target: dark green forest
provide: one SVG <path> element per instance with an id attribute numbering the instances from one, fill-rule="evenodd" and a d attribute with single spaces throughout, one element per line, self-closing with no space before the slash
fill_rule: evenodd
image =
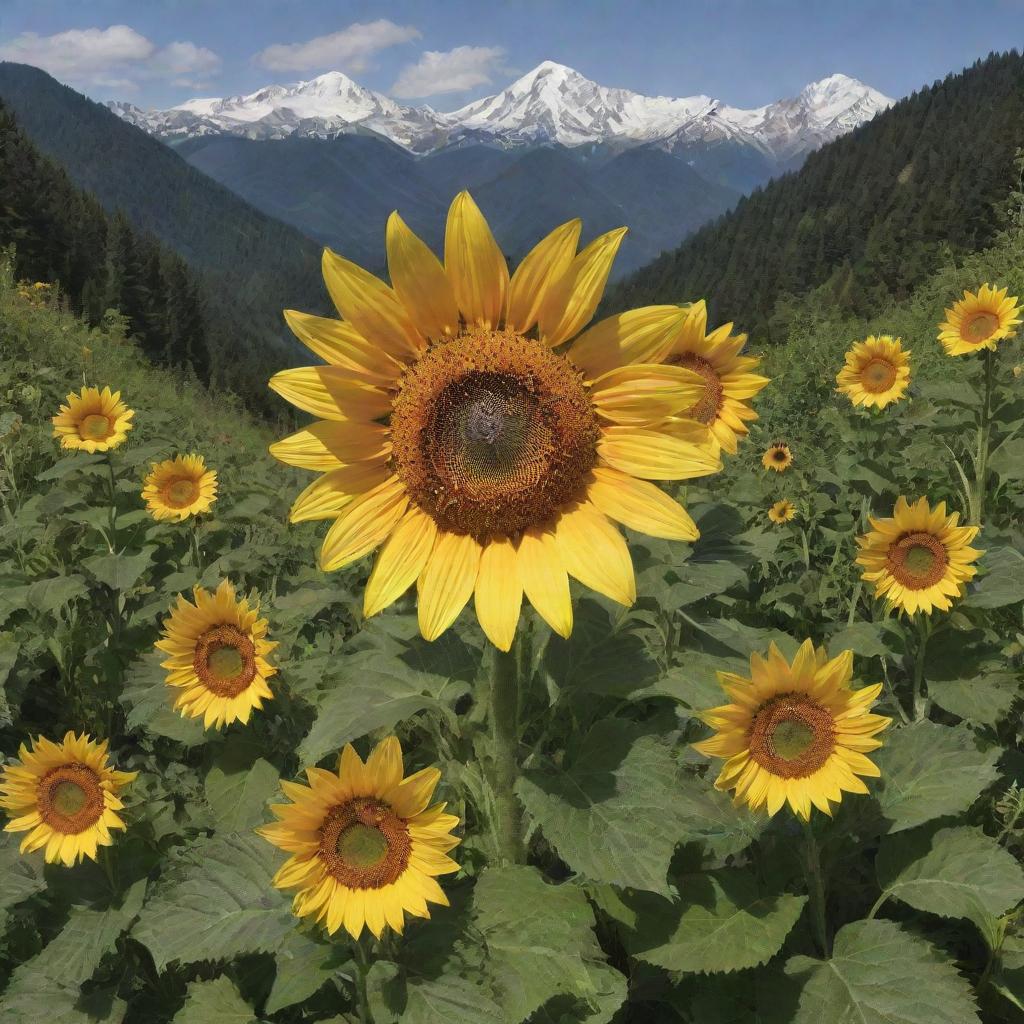
<path id="1" fill-rule="evenodd" d="M 717 320 L 733 320 L 765 341 L 784 337 L 787 301 L 817 288 L 844 313 L 869 316 L 886 299 L 902 300 L 949 256 L 976 250 L 991 242 L 1000 224 L 999 205 L 1012 178 L 1015 150 L 1024 143 L 1024 59 L 1017 51 L 992 56 L 909 97 L 854 131 L 810 155 L 803 167 L 750 194 L 732 211 L 698 231 L 683 244 L 623 281 L 605 300 L 608 312 L 649 303 L 708 297 Z"/>

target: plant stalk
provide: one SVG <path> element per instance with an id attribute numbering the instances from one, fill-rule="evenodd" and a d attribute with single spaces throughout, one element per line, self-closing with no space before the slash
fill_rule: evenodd
<path id="1" fill-rule="evenodd" d="M 918 640 L 914 656 L 913 708 L 915 721 L 927 717 L 931 702 L 924 693 L 925 674 L 925 660 L 928 641 L 931 634 L 930 618 L 918 611 L 914 617 L 918 635 Z"/>
<path id="2" fill-rule="evenodd" d="M 983 354 L 984 366 L 984 394 L 978 430 L 978 440 L 975 461 L 975 480 L 970 497 L 970 525 L 980 525 L 983 519 L 989 469 L 989 461 L 990 453 L 995 354 L 992 350 L 986 349 Z"/>
<path id="3" fill-rule="evenodd" d="M 519 706 L 518 640 L 509 652 L 496 651 L 491 671 L 490 722 L 493 751 L 492 787 L 495 805 L 494 840 L 499 862 L 507 864 L 521 863 L 523 859 L 522 823 L 522 810 L 515 792 L 515 784 L 518 777 Z"/>
<path id="4" fill-rule="evenodd" d="M 820 850 L 810 820 L 804 820 L 803 824 L 805 837 L 805 870 L 812 918 L 821 954 L 826 958 L 831 957 L 831 945 L 829 940 L 826 913 L 824 881 L 821 867 Z"/>
<path id="5" fill-rule="evenodd" d="M 374 1024 L 373 1017 L 369 1002 L 367 984 L 367 976 L 371 966 L 369 953 L 364 944 L 364 940 L 362 936 L 353 943 L 356 963 L 355 984 L 358 1018 L 360 1024 Z"/>

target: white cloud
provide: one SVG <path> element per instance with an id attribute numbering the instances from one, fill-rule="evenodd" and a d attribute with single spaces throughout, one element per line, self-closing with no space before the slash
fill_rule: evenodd
<path id="1" fill-rule="evenodd" d="M 366 23 L 355 23 L 338 32 L 313 38 L 303 43 L 272 45 L 256 54 L 254 59 L 268 69 L 278 71 L 307 71 L 340 70 L 356 73 L 366 70 L 373 55 L 381 50 L 419 38 L 421 34 L 414 26 L 400 26 L 385 18 Z"/>
<path id="2" fill-rule="evenodd" d="M 154 59 L 154 65 L 161 70 L 173 75 L 200 74 L 209 74 L 219 70 L 221 63 L 220 56 L 208 49 L 187 41 L 171 42 L 157 53 Z"/>
<path id="3" fill-rule="evenodd" d="M 446 52 L 425 51 L 418 62 L 403 68 L 391 90 L 391 94 L 400 98 L 413 98 L 424 97 L 450 92 L 459 92 L 492 82 L 491 75 L 500 69 L 504 51 L 502 47 L 484 47 L 460 46 Z"/>

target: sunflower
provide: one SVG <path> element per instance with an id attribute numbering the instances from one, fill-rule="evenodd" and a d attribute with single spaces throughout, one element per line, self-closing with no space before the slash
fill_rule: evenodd
<path id="1" fill-rule="evenodd" d="M 772 443 L 762 456 L 762 465 L 765 469 L 769 469 L 781 473 L 788 469 L 794 461 L 790 447 L 782 441 Z"/>
<path id="2" fill-rule="evenodd" d="M 774 524 L 782 524 L 790 521 L 796 516 L 796 508 L 790 501 L 783 499 L 773 504 L 768 511 L 768 517 Z"/>
<path id="3" fill-rule="evenodd" d="M 855 342 L 845 356 L 845 365 L 837 376 L 838 391 L 846 394 L 854 405 L 883 408 L 903 397 L 910 383 L 909 351 L 902 349 L 901 339 L 885 335 L 877 336 L 871 335 L 865 341 Z"/>
<path id="4" fill-rule="evenodd" d="M 67 395 L 66 404 L 60 407 L 60 412 L 51 419 L 54 425 L 53 436 L 59 438 L 63 449 L 83 450 L 90 453 L 112 450 L 122 444 L 132 426 L 131 420 L 135 413 L 120 400 L 120 392 L 111 392 L 110 388 L 83 387 L 81 394 L 71 393 Z"/>
<path id="5" fill-rule="evenodd" d="M 902 495 L 897 500 L 892 518 L 870 519 L 872 531 L 856 540 L 861 549 L 856 562 L 864 568 L 862 579 L 874 583 L 876 596 L 885 597 L 893 605 L 911 614 L 919 610 L 929 615 L 934 608 L 945 611 L 951 607 L 951 598 L 962 596 L 964 584 L 976 574 L 974 563 L 983 552 L 969 546 L 979 531 L 979 526 L 958 526 L 959 513 L 947 515 L 945 503 L 941 503 L 933 510 L 924 496 L 912 505 Z"/>
<path id="6" fill-rule="evenodd" d="M 732 334 L 732 323 L 726 324 L 706 334 L 707 318 L 706 303 L 702 300 L 692 305 L 684 324 L 684 328 L 667 361 L 671 365 L 680 365 L 700 375 L 705 385 L 700 399 L 681 414 L 706 425 L 727 453 L 737 453 L 739 437 L 749 434 L 745 421 L 757 420 L 757 415 L 750 406 L 749 401 L 769 383 L 768 378 L 749 372 L 759 365 L 760 358 L 739 355 L 747 340 L 747 334 Z"/>
<path id="7" fill-rule="evenodd" d="M 812 805 L 831 815 L 830 801 L 839 802 L 843 791 L 863 794 L 869 791 L 859 776 L 880 776 L 880 772 L 866 754 L 882 746 L 875 736 L 890 724 L 891 719 L 868 712 L 883 687 L 881 683 L 855 691 L 851 689 L 852 652 L 848 650 L 830 660 L 824 648 L 817 648 L 807 639 L 790 665 L 773 643 L 765 657 L 755 653 L 750 658 L 750 678 L 724 672 L 717 673 L 721 685 L 733 702 L 708 710 L 701 716 L 717 733 L 694 747 L 704 755 L 727 759 L 714 785 L 717 790 L 734 790 L 734 804 L 747 803 L 753 810 L 765 804 L 771 817 L 787 802 L 797 815 L 809 820 Z"/>
<path id="8" fill-rule="evenodd" d="M 278 671 L 265 658 L 278 645 L 266 639 L 267 619 L 258 619 L 258 606 L 251 608 L 246 599 L 237 600 L 233 585 L 224 579 L 214 595 L 199 586 L 194 587 L 194 604 L 181 595 L 163 626 L 163 637 L 154 646 L 171 657 L 161 665 L 168 670 L 167 684 L 180 689 L 174 705 L 184 717 L 203 717 L 205 727 L 221 727 L 236 721 L 247 722 L 253 709 L 260 709 L 264 700 L 273 696 L 266 680 Z"/>
<path id="9" fill-rule="evenodd" d="M 449 904 L 435 876 L 458 871 L 457 863 L 445 855 L 461 841 L 449 832 L 460 823 L 456 816 L 444 813 L 445 803 L 429 804 L 441 772 L 429 767 L 404 778 L 401 746 L 392 735 L 375 746 L 365 764 L 350 744 L 341 753 L 337 774 L 320 768 L 306 769 L 309 786 L 283 781 L 282 787 L 292 803 L 271 806 L 279 820 L 257 830 L 265 839 L 292 854 L 274 876 L 274 885 L 281 889 L 297 889 L 293 903 L 294 914 L 324 923 L 331 935 L 342 926 L 357 940 L 365 926 L 378 938 L 386 925 L 401 934 L 406 913 L 428 919 L 428 903 Z"/>
<path id="10" fill-rule="evenodd" d="M 465 191 L 454 199 L 447 219 L 444 266 L 394 212 L 385 233 L 392 287 L 327 249 L 323 261 L 324 279 L 344 321 L 285 311 L 292 330 L 329 365 L 281 371 L 270 387 L 320 420 L 270 447 L 281 462 L 324 473 L 300 494 L 291 511 L 291 520 L 332 519 L 319 560 L 324 571 L 341 569 L 383 545 L 367 584 L 363 613 L 376 615 L 416 582 L 420 631 L 430 641 L 445 632 L 472 596 L 485 635 L 503 651 L 512 644 L 524 594 L 555 632 L 567 637 L 573 625 L 568 576 L 626 606 L 636 599 L 631 555 L 615 522 L 660 538 L 694 541 L 699 533 L 687 512 L 651 481 L 688 479 L 720 471 L 719 444 L 705 425 L 685 416 L 706 394 L 706 380 L 696 371 L 668 362 L 692 309 L 672 305 L 645 307 L 609 317 L 579 335 L 593 315 L 625 229 L 608 232 L 577 253 L 579 220 L 558 227 L 530 252 L 512 276 L 483 216 Z"/>
<path id="11" fill-rule="evenodd" d="M 994 350 L 1000 340 L 1016 336 L 1015 328 L 1021 321 L 1017 297 L 1007 297 L 1007 288 L 997 289 L 985 283 L 976 294 L 965 290 L 963 299 L 956 302 L 952 308 L 945 310 L 946 320 L 940 324 L 938 338 L 949 356 L 969 354 L 985 349 Z"/>
<path id="12" fill-rule="evenodd" d="M 215 470 L 207 469 L 202 455 L 191 454 L 152 464 L 150 473 L 145 478 L 142 495 L 152 516 L 159 521 L 171 519 L 182 521 L 189 517 L 208 511 L 216 499 L 217 487 L 217 475 Z"/>
<path id="13" fill-rule="evenodd" d="M 0 780 L 0 806 L 13 815 L 4 828 L 9 832 L 28 832 L 21 842 L 20 851 L 25 853 L 44 848 L 46 863 L 60 862 L 68 867 L 87 857 L 96 860 L 98 847 L 112 845 L 111 829 L 125 829 L 125 824 L 117 812 L 124 807 L 117 792 L 136 778 L 137 772 L 120 772 L 108 766 L 108 741 L 97 742 L 69 730 L 59 745 L 41 736 L 34 742 L 30 752 L 23 743 L 19 751 L 20 764 L 4 766 Z"/>

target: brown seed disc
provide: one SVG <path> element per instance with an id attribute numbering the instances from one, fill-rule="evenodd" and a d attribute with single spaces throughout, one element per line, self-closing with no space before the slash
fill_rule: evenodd
<path id="1" fill-rule="evenodd" d="M 724 389 L 720 377 L 710 362 L 692 353 L 687 353 L 671 361 L 700 375 L 705 382 L 704 396 L 682 415 L 707 425 L 714 423 L 724 402 Z"/>
<path id="2" fill-rule="evenodd" d="M 779 778 L 802 778 L 811 775 L 824 765 L 835 748 L 834 723 L 831 713 L 827 709 L 803 694 L 791 693 L 777 696 L 762 706 L 755 716 L 749 735 L 750 756 L 759 765 Z"/>
<path id="3" fill-rule="evenodd" d="M 235 697 L 247 688 L 256 674 L 255 649 L 252 639 L 234 625 L 224 624 L 208 630 L 196 641 L 193 666 L 197 676 L 208 690 L 222 697 Z"/>
<path id="4" fill-rule="evenodd" d="M 943 579 L 949 561 L 946 549 L 939 538 L 928 532 L 913 532 L 902 535 L 888 548 L 887 569 L 899 583 L 910 590 L 924 590 Z"/>
<path id="5" fill-rule="evenodd" d="M 865 391 L 873 394 L 888 391 L 896 381 L 897 375 L 897 369 L 892 363 L 885 359 L 877 357 L 865 364 L 861 371 L 861 384 Z"/>
<path id="6" fill-rule="evenodd" d="M 399 817 L 389 805 L 375 798 L 361 797 L 332 808 L 320 829 L 319 857 L 329 874 L 342 884 L 353 889 L 379 889 L 396 881 L 403 873 L 408 865 L 412 847 L 412 841 L 405 820 Z"/>
<path id="7" fill-rule="evenodd" d="M 600 428 L 581 374 L 564 358 L 553 354 L 546 346 L 507 331 L 479 331 L 434 346 L 403 376 L 391 419 L 394 468 L 414 502 L 444 530 L 483 539 L 493 536 L 516 536 L 529 527 L 549 522 L 562 507 L 582 496 L 589 471 L 595 464 Z"/>
<path id="8" fill-rule="evenodd" d="M 99 778 L 93 769 L 81 763 L 74 763 L 57 767 L 49 771 L 40 781 L 37 789 L 38 811 L 44 822 L 57 832 L 68 835 L 81 833 L 91 827 L 102 815 L 104 808 L 104 800 Z"/>
<path id="9" fill-rule="evenodd" d="M 162 496 L 166 505 L 172 508 L 179 509 L 184 508 L 194 503 L 199 496 L 199 485 L 195 480 L 186 477 L 172 479 L 165 485 Z"/>
<path id="10" fill-rule="evenodd" d="M 986 341 L 999 328 L 999 317 L 991 312 L 979 312 L 972 315 L 963 326 L 962 335 L 963 339 L 971 343 L 980 343 Z"/>

